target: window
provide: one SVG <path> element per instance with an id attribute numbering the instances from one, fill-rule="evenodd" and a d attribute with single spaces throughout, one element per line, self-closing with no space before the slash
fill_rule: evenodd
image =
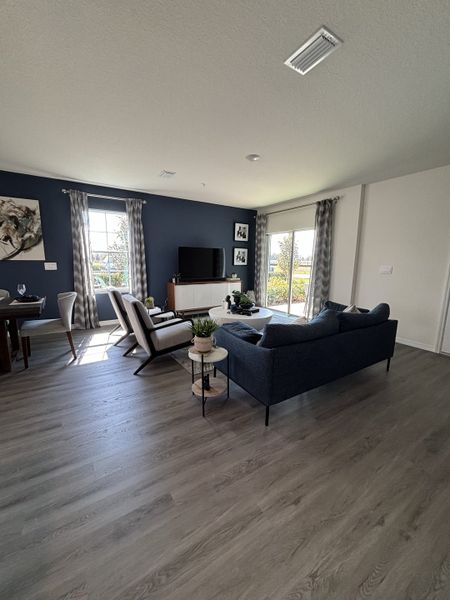
<path id="1" fill-rule="evenodd" d="M 306 229 L 283 233 L 277 233 L 268 235 L 268 270 L 266 307 L 297 316 L 303 316 L 305 312 L 305 305 L 308 292 L 311 270 L 314 239 L 314 229 Z"/>
<path id="2" fill-rule="evenodd" d="M 105 289 L 111 286 L 129 291 L 129 259 L 128 222 L 126 213 L 93 209 L 89 209 L 89 224 L 91 255 L 91 261 L 95 290 Z"/>

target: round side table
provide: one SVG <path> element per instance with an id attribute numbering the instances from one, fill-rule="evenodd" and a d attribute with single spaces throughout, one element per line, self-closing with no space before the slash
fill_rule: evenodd
<path id="1" fill-rule="evenodd" d="M 229 355 L 227 349 L 220 347 L 215 347 L 210 352 L 204 353 L 199 352 L 193 347 L 189 349 L 188 355 L 191 361 L 192 371 L 192 393 L 196 396 L 201 397 L 202 401 L 202 416 L 205 417 L 205 409 L 206 399 L 218 396 L 222 394 L 226 391 L 228 400 L 229 396 Z M 227 358 L 227 379 L 226 383 L 216 377 L 216 367 L 214 363 L 222 361 Z M 194 362 L 201 363 L 201 378 L 196 380 L 194 372 Z M 205 374 L 205 365 L 212 364 L 214 368 L 213 370 L 214 376 L 211 378 L 209 374 Z"/>

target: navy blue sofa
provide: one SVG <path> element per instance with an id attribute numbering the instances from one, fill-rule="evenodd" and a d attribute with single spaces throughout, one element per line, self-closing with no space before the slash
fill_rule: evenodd
<path id="1" fill-rule="evenodd" d="M 262 334 L 241 322 L 225 324 L 215 332 L 216 344 L 229 350 L 230 378 L 266 407 L 265 424 L 268 425 L 270 406 L 384 360 L 388 360 L 387 371 L 394 352 L 397 324 L 396 320 L 389 319 L 389 305 L 381 304 L 371 311 L 360 309 L 360 314 L 344 313 L 345 306 L 328 301 L 320 314 L 307 325 L 285 324 L 267 324 Z M 226 360 L 217 365 L 222 372 L 226 373 Z"/>

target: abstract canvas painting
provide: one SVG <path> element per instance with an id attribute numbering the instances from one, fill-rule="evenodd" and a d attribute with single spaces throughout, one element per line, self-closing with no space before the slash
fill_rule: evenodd
<path id="1" fill-rule="evenodd" d="M 0 196 L 0 260 L 45 260 L 45 258 L 39 202 L 36 200 L 6 197 Z"/>

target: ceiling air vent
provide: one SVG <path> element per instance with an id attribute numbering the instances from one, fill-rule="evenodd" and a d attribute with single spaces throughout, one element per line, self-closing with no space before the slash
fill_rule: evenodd
<path id="1" fill-rule="evenodd" d="M 314 67 L 327 57 L 343 43 L 338 37 L 324 27 L 322 27 L 286 60 L 284 64 L 288 66 L 303 75 L 310 71 Z"/>

